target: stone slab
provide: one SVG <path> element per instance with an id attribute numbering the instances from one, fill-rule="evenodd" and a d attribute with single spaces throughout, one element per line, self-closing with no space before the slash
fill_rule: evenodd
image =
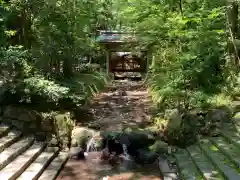
<path id="1" fill-rule="evenodd" d="M 221 134 L 228 139 L 228 140 L 234 144 L 240 149 L 240 134 L 238 133 L 228 133 L 225 132 Z"/>
<path id="2" fill-rule="evenodd" d="M 44 152 L 40 154 L 36 160 L 22 173 L 20 177 L 17 178 L 17 180 L 30 180 L 37 179 L 42 173 L 45 169 L 46 167 L 52 160 L 56 154 L 57 153 L 53 151 L 49 151 L 45 150 Z"/>
<path id="3" fill-rule="evenodd" d="M 212 138 L 211 141 L 212 142 L 219 148 L 222 153 L 229 157 L 229 159 L 238 167 L 236 168 L 240 168 L 240 149 L 238 147 L 231 143 L 227 141 L 222 137 L 218 137 L 216 138 Z"/>
<path id="4" fill-rule="evenodd" d="M 224 174 L 227 179 L 231 180 L 235 180 L 240 179 L 240 173 L 239 173 L 234 169 L 232 168 L 231 163 L 228 159 L 228 158 L 223 155 L 218 149 L 214 150 L 213 146 L 214 145 L 209 142 L 205 142 L 200 145 L 201 149 L 208 155 L 214 165 L 218 167 L 219 171 L 220 169 L 223 174 Z"/>
<path id="5" fill-rule="evenodd" d="M 189 153 L 192 157 L 192 158 L 197 166 L 198 166 L 198 168 L 201 172 L 205 179 L 209 180 L 216 177 L 221 177 L 220 173 L 218 171 L 205 155 L 198 147 L 194 145 L 195 146 L 191 146 L 193 147 L 188 148 Z"/>
<path id="6" fill-rule="evenodd" d="M 162 173 L 171 173 L 175 172 L 175 170 L 170 168 L 170 167 L 167 160 L 160 158 L 159 159 L 159 167 Z"/>
<path id="7" fill-rule="evenodd" d="M 13 144 L 9 147 L 4 150 L 4 151 L 0 153 L 0 169 L 4 168 L 4 167 L 19 155 L 22 153 L 31 146 L 34 141 L 34 137 L 26 137 L 17 142 Z"/>
<path id="8" fill-rule="evenodd" d="M 179 179 L 176 173 L 164 173 L 163 177 L 164 175 L 164 180 L 178 180 Z"/>
<path id="9" fill-rule="evenodd" d="M 0 179 L 5 180 L 3 179 L 8 179 L 8 180 L 17 178 L 35 159 L 44 149 L 45 147 L 45 143 L 39 143 L 32 145 L 29 149 L 15 159 L 15 160 L 8 164 L 5 168 L 0 171 Z"/>
<path id="10" fill-rule="evenodd" d="M 14 141 L 16 141 L 19 137 L 20 139 L 21 133 L 12 131 L 11 130 L 8 134 L 0 139 L 0 152 L 2 152 L 5 148 L 9 147 Z"/>
<path id="11" fill-rule="evenodd" d="M 197 179 L 202 176 L 201 175 L 191 158 L 191 157 L 188 152 L 189 151 L 185 150 L 186 149 L 178 151 L 175 155 L 177 162 L 178 167 L 180 171 L 180 174 L 182 178 L 188 180 Z"/>
<path id="12" fill-rule="evenodd" d="M 46 169 L 43 173 L 39 178 L 38 180 L 55 180 L 59 172 L 62 168 L 66 162 L 68 158 L 68 153 L 66 152 L 60 152 L 59 154 L 51 163 Z"/>

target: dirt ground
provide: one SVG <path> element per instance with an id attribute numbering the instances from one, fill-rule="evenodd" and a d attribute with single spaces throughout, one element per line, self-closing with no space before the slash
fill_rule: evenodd
<path id="1" fill-rule="evenodd" d="M 91 104 L 89 108 L 91 112 L 94 116 L 94 121 L 92 122 L 100 126 L 101 130 L 114 131 L 119 131 L 126 128 L 131 128 L 133 129 L 138 128 L 142 128 L 149 123 L 151 113 L 153 109 L 151 101 L 148 95 L 147 88 L 140 84 L 143 82 L 136 82 L 123 80 L 121 81 L 115 81 L 112 87 L 109 87 L 107 91 L 101 93 L 93 99 Z"/>
<path id="2" fill-rule="evenodd" d="M 94 124 L 99 126 L 101 131 L 120 131 L 127 128 L 135 129 L 142 128 L 149 123 L 151 112 L 152 114 L 152 104 L 146 88 L 140 84 L 143 82 L 134 82 L 123 80 L 121 81 L 113 82 L 113 86 L 108 88 L 106 91 L 101 93 L 93 99 L 89 107 L 89 109 L 93 115 L 93 120 L 86 123 L 89 124 Z M 128 180 L 161 180 L 158 164 L 148 165 L 144 165 L 144 167 L 140 167 L 131 161 L 123 161 L 118 165 L 113 167 L 113 166 L 106 162 L 100 161 L 98 152 L 91 152 L 85 161 L 69 160 L 60 174 L 57 180 Z"/>

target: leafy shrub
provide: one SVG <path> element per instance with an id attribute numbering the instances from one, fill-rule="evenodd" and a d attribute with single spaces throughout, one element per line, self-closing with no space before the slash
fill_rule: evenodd
<path id="1" fill-rule="evenodd" d="M 0 51 L 0 72 L 2 76 L 3 79 L 8 82 L 14 81 L 17 78 L 23 78 L 27 77 L 31 74 L 32 70 L 32 68 L 30 64 L 29 66 L 30 56 L 27 50 L 24 50 L 22 46 L 11 46 L 8 48 L 2 48 Z"/>
<path id="2" fill-rule="evenodd" d="M 91 97 L 103 89 L 105 85 L 108 81 L 107 77 L 105 73 L 94 72 L 82 73 L 77 74 L 71 79 L 61 79 L 57 80 L 52 78 L 52 79 L 47 78 L 34 69 L 33 65 L 31 65 L 31 57 L 28 52 L 21 47 L 10 47 L 6 49 L 2 49 L 1 54 L 0 63 L 1 71 L 0 69 L 1 74 L 4 78 L 2 89 L 4 88 L 4 93 L 3 98 L 0 98 L 2 104 L 30 104 L 34 105 L 43 106 L 51 108 L 66 107 L 72 108 L 78 105 L 83 105 Z"/>
<path id="3" fill-rule="evenodd" d="M 226 43 L 223 20 L 224 16 L 224 12 L 222 7 L 216 4 L 211 4 L 213 5 L 205 6 L 195 11 L 191 11 L 192 6 L 190 5 L 187 11 L 191 12 L 190 14 L 186 13 L 186 15 L 182 16 L 173 11 L 168 14 L 168 18 L 165 23 L 169 29 L 168 33 L 164 35 L 163 42 L 154 46 L 154 65 L 151 66 L 151 73 L 149 75 L 149 88 L 152 93 L 154 101 L 158 104 L 162 104 L 161 107 L 168 108 L 173 108 L 177 107 L 190 108 L 202 107 L 205 108 L 211 105 L 210 99 L 217 94 L 222 93 L 222 88 L 226 83 L 224 67 L 225 61 L 224 50 Z M 143 20 L 140 24 L 146 21 Z"/>
<path id="4" fill-rule="evenodd" d="M 46 80 L 44 77 L 38 76 L 34 76 L 23 80 L 23 89 L 25 96 L 22 100 L 23 101 L 30 102 L 28 101 L 32 98 L 30 97 L 40 97 L 46 101 L 47 102 L 54 102 L 57 104 L 59 101 L 61 99 L 67 96 L 68 96 L 70 89 L 67 87 L 62 86 L 53 81 Z"/>

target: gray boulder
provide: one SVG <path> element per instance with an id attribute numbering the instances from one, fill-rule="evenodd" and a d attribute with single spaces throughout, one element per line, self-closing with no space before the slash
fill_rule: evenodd
<path id="1" fill-rule="evenodd" d="M 71 138 L 72 140 L 71 144 L 73 147 L 77 147 L 86 148 L 86 146 L 87 142 L 97 133 L 93 130 L 88 128 L 82 127 L 77 127 L 73 129 Z"/>
<path id="2" fill-rule="evenodd" d="M 181 115 L 178 109 L 167 109 L 164 114 L 164 119 L 165 119 L 169 121 L 167 125 L 169 130 L 172 130 L 179 129 L 181 125 L 182 119 Z"/>
<path id="3" fill-rule="evenodd" d="M 144 164 L 150 164 L 154 163 L 157 159 L 158 158 L 158 154 L 154 152 L 152 152 L 146 149 L 138 149 L 137 151 L 137 155 L 135 159 L 137 163 Z"/>

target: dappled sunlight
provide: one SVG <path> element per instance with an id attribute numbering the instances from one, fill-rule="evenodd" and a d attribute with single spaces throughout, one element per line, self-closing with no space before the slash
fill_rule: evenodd
<path id="1" fill-rule="evenodd" d="M 115 81 L 116 85 L 118 89 L 112 92 L 109 89 L 102 93 L 101 93 L 92 100 L 90 106 L 89 105 L 90 110 L 94 115 L 93 121 L 101 126 L 101 130 L 108 129 L 114 130 L 112 129 L 120 130 L 126 127 L 131 127 L 135 128 L 139 126 L 143 126 L 144 122 L 147 125 L 150 121 L 150 117 L 151 115 L 149 111 L 153 108 L 150 103 L 145 103 L 146 101 L 149 102 L 148 98 L 148 94 L 146 90 L 142 89 L 138 90 L 140 88 L 136 85 L 141 84 L 131 81 L 124 81 L 124 85 L 122 87 L 122 81 Z M 137 86 L 134 90 L 127 90 L 132 88 L 132 86 Z"/>
<path id="2" fill-rule="evenodd" d="M 85 156 L 84 151 L 90 153 L 86 160 L 76 161 L 70 158 L 58 179 L 103 180 L 131 179 L 142 180 L 160 180 L 164 169 L 169 176 L 174 175 L 186 179 L 224 179 L 235 180 L 240 179 L 240 97 L 239 51 L 240 47 L 239 32 L 239 3 L 235 0 L 227 2 L 223 0 L 180 1 L 124 0 L 93 0 L 83 1 L 77 0 L 69 1 L 63 0 L 51 1 L 1 0 L 0 55 L 0 121 L 9 124 L 0 126 L 0 179 L 26 179 L 53 180 L 67 159 L 70 153 L 62 151 L 77 146 L 77 157 Z M 115 146 L 121 141 L 126 141 L 121 146 L 133 156 L 135 161 L 119 160 L 118 165 L 99 160 L 99 154 L 88 151 L 101 149 L 104 133 L 110 133 Z M 114 139 L 117 132 L 134 135 L 131 140 Z M 145 162 L 156 159 L 160 155 L 165 155 L 158 163 L 148 167 Z M 142 136 L 136 140 L 136 132 L 146 132 L 148 141 Z M 130 150 L 124 146 L 133 143 Z M 15 128 L 22 132 L 15 134 Z M 40 146 L 36 141 L 44 141 Z M 175 180 L 179 177 L 168 177 Z M 144 148 L 138 149 L 144 143 Z"/>

